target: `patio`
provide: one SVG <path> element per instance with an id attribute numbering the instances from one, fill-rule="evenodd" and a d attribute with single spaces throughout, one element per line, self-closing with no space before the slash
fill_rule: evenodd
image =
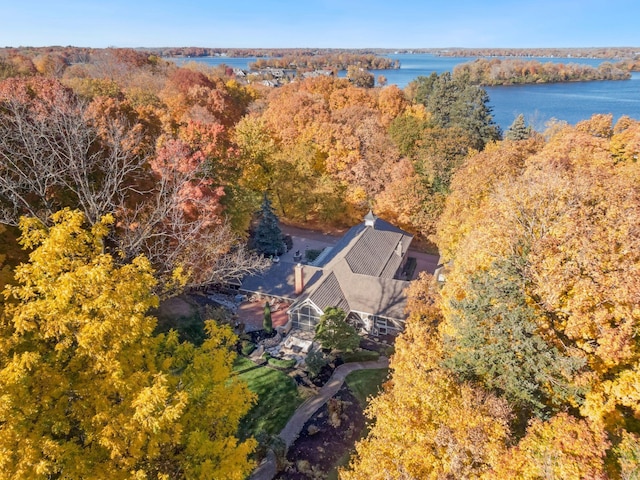
<path id="1" fill-rule="evenodd" d="M 292 359 L 296 360 L 296 366 L 302 365 L 306 357 L 309 353 L 318 349 L 319 345 L 313 342 L 314 332 L 292 329 L 277 345 L 265 348 L 266 352 L 273 357 L 284 359 Z"/>
<path id="2" fill-rule="evenodd" d="M 245 324 L 245 332 L 250 332 L 263 329 L 264 309 L 266 298 L 256 295 L 244 301 L 238 306 L 237 310 L 238 322 Z M 285 302 L 271 300 L 271 310 L 272 324 L 273 328 L 284 326 L 288 320 L 287 311 L 289 304 Z"/>

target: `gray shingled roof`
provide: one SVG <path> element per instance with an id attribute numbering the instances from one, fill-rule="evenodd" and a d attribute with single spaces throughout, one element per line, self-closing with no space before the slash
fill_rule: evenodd
<path id="1" fill-rule="evenodd" d="M 328 307 L 338 307 L 348 312 L 351 309 L 349 303 L 345 297 L 343 290 L 335 274 L 331 272 L 321 281 L 308 297 L 312 302 L 322 310 Z"/>
<path id="2" fill-rule="evenodd" d="M 309 287 L 301 300 L 309 299 L 321 309 L 331 306 L 341 307 L 348 312 L 352 310 L 392 318 L 401 319 L 405 317 L 406 297 L 403 291 L 408 287 L 409 282 L 398 280 L 394 278 L 405 254 L 412 240 L 412 236 L 383 220 L 376 218 L 373 228 L 362 223 L 351 228 L 329 253 L 322 264 L 323 272 L 322 276 L 314 285 Z"/>
<path id="3" fill-rule="evenodd" d="M 295 263 L 279 261 L 279 263 L 275 263 L 267 270 L 261 274 L 247 276 L 242 281 L 240 290 L 248 292 L 254 292 L 277 297 L 294 300 L 299 296 L 295 294 L 294 275 Z M 305 265 L 303 272 L 305 288 L 310 288 L 322 277 L 322 270 L 316 267 Z"/>
<path id="4" fill-rule="evenodd" d="M 309 299 L 322 310 L 330 306 L 341 308 L 347 312 L 356 311 L 397 319 L 405 318 L 406 297 L 404 291 L 410 283 L 394 278 L 412 239 L 411 235 L 381 219 L 375 218 L 373 228 L 362 223 L 351 228 L 316 266 L 304 265 L 305 291 L 297 299 L 296 303 Z M 296 298 L 294 291 L 294 263 L 281 262 L 262 275 L 249 277 L 243 280 L 241 289 L 292 299 Z"/>
<path id="5" fill-rule="evenodd" d="M 364 224 L 358 224 L 347 231 L 344 236 L 340 239 L 323 260 L 322 263 L 318 262 L 318 266 L 322 268 L 330 268 L 330 264 L 334 261 L 343 257 L 345 252 L 349 250 L 353 244 L 357 241 L 358 237 L 365 228 Z"/>

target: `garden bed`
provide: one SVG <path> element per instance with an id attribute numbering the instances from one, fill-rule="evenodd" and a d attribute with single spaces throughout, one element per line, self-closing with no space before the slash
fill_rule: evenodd
<path id="1" fill-rule="evenodd" d="M 348 461 L 348 454 L 354 447 L 356 441 L 360 438 L 366 424 L 366 420 L 360 404 L 347 387 L 343 386 L 333 398 L 334 402 L 325 404 L 305 425 L 299 437 L 289 450 L 287 456 L 287 468 L 274 478 L 282 480 L 306 480 L 312 478 L 328 478 L 329 474 L 338 464 Z M 335 419 L 339 417 L 339 424 Z"/>

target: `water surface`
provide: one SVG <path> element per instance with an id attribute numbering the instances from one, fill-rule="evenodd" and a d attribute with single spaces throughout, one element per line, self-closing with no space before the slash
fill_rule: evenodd
<path id="1" fill-rule="evenodd" d="M 546 123 L 551 119 L 562 120 L 572 124 L 588 118 L 597 113 L 612 114 L 615 121 L 624 115 L 640 120 L 640 73 L 634 73 L 629 81 L 602 81 L 486 87 L 489 96 L 495 122 L 505 131 L 521 112 L 529 123 L 537 130 L 543 130 Z M 452 72 L 455 65 L 476 59 L 469 57 L 441 57 L 430 54 L 391 54 L 386 56 L 401 61 L 401 68 L 394 70 L 372 70 L 376 78 L 381 75 L 386 78 L 388 84 L 395 84 L 402 89 L 419 76 L 428 76 L 432 73 Z M 256 61 L 256 57 L 239 58 L 221 57 L 201 57 L 188 59 L 175 59 L 176 63 L 181 64 L 191 60 L 214 66 L 223 63 L 233 68 L 248 69 L 248 64 Z M 595 67 L 609 59 L 543 58 L 533 57 L 524 60 L 536 60 L 543 62 L 588 64 Z M 340 72 L 339 76 L 344 76 L 346 72 Z"/>

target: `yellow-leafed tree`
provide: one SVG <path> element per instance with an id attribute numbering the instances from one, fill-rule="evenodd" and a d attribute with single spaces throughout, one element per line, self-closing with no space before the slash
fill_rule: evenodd
<path id="1" fill-rule="evenodd" d="M 45 228 L 39 221 L 22 219 L 22 245 L 31 250 L 29 261 L 15 270 L 16 285 L 5 288 L 6 306 L 0 325 L 0 478 L 198 478 L 244 478 L 252 467 L 247 458 L 254 442 L 239 443 L 234 436 L 239 418 L 249 409 L 252 397 L 245 386 L 230 379 L 233 356 L 229 348 L 233 336 L 229 331 L 209 326 L 209 338 L 200 349 L 178 342 L 175 334 L 153 337 L 156 320 L 146 313 L 159 302 L 151 292 L 156 282 L 149 262 L 141 256 L 120 267 L 105 250 L 105 240 L 112 218 L 105 217 L 88 230 L 81 212 L 64 210 L 52 215 L 52 227 Z"/>
<path id="2" fill-rule="evenodd" d="M 375 418 L 375 423 L 367 438 L 356 445 L 357 454 L 348 471 L 341 471 L 340 478 L 344 480 L 458 478 L 477 478 L 492 467 L 506 451 L 506 442 L 510 435 L 509 424 L 512 412 L 505 401 L 468 383 L 458 383 L 450 373 L 440 367 L 441 355 L 436 334 L 437 307 L 431 303 L 433 298 L 427 292 L 430 279 L 424 277 L 410 288 L 410 306 L 412 313 L 407 323 L 407 330 L 397 340 L 395 353 L 391 363 L 392 380 L 385 385 L 383 393 L 373 400 L 368 410 L 369 418 Z"/>
<path id="3" fill-rule="evenodd" d="M 586 421 L 577 419 L 565 413 L 561 413 L 545 422 L 535 418 L 531 423 L 526 435 L 517 446 L 510 449 L 507 455 L 503 456 L 495 470 L 486 475 L 486 479 L 496 479 L 517 478 L 525 480 L 534 480 L 546 478 L 560 478 L 564 480 L 597 479 L 604 479 L 608 478 L 605 472 L 605 455 L 609 444 L 603 431 L 591 428 Z"/>

